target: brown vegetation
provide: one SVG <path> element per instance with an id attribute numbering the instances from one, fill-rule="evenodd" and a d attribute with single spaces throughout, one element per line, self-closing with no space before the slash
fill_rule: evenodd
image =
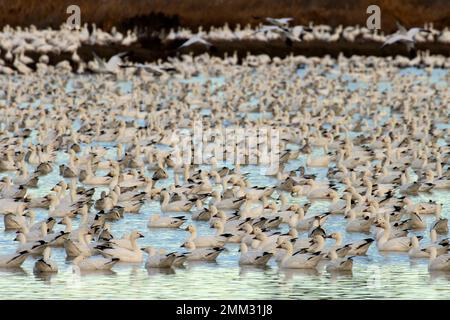
<path id="1" fill-rule="evenodd" d="M 0 0 L 0 27 L 7 24 L 25 26 L 33 24 L 39 27 L 44 27 L 48 26 L 57 27 L 67 18 L 66 9 L 70 4 L 77 4 L 81 7 L 82 22 L 94 23 L 107 29 L 114 25 L 124 28 L 135 24 L 153 29 L 169 28 L 178 25 L 195 28 L 201 25 L 206 27 L 214 25 L 219 26 L 227 22 L 231 25 L 253 23 L 258 23 L 252 16 L 270 16 L 274 17 L 289 16 L 294 17 L 294 24 L 308 24 L 311 20 L 315 23 L 325 23 L 335 26 L 339 24 L 348 25 L 364 25 L 367 18 L 366 9 L 369 4 L 378 4 L 382 12 L 382 30 L 389 31 L 395 30 L 395 20 L 399 20 L 407 26 L 420 26 L 427 22 L 434 22 L 436 27 L 441 28 L 450 25 L 450 5 L 448 0 L 75 0 Z"/>

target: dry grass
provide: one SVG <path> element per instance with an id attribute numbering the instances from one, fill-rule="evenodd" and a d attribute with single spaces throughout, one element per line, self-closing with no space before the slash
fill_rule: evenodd
<path id="1" fill-rule="evenodd" d="M 395 29 L 395 20 L 399 20 L 407 26 L 418 26 L 430 21 L 434 22 L 436 27 L 441 28 L 450 25 L 450 9 L 449 0 L 131 0 L 30 0 L 20 0 L 10 1 L 2 0 L 0 4 L 0 25 L 29 25 L 33 24 L 40 27 L 50 26 L 57 27 L 67 18 L 66 9 L 68 5 L 76 3 L 81 6 L 82 22 L 93 22 L 107 29 L 114 25 L 123 26 L 128 26 L 133 23 L 133 19 L 140 17 L 139 25 L 147 25 L 151 28 L 171 27 L 178 24 L 194 28 L 203 25 L 207 27 L 213 25 L 219 26 L 227 22 L 231 25 L 253 23 L 258 23 L 251 17 L 256 16 L 270 16 L 274 17 L 293 16 L 296 24 L 307 24 L 311 21 L 333 25 L 364 25 L 367 18 L 366 9 L 369 4 L 378 4 L 382 11 L 382 30 L 389 31 Z M 174 19 L 164 19 L 153 14 L 161 13 Z"/>

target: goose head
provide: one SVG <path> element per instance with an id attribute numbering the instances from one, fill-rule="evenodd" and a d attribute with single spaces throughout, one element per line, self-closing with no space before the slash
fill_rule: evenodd
<path id="1" fill-rule="evenodd" d="M 190 232 L 191 234 L 196 232 L 196 227 L 194 225 L 190 225 L 188 226 L 183 230 Z"/>
<path id="2" fill-rule="evenodd" d="M 180 247 L 183 247 L 190 250 L 195 250 L 196 248 L 195 244 L 194 242 L 189 240 L 189 241 L 184 242 Z"/>
<path id="3" fill-rule="evenodd" d="M 143 236 L 139 231 L 135 230 L 131 232 L 130 235 L 130 240 L 134 239 L 135 240 L 140 238 L 144 238 L 144 234 Z"/>

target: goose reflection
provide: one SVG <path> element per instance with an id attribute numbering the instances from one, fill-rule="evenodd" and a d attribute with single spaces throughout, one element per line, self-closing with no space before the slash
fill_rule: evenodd
<path id="1" fill-rule="evenodd" d="M 329 272 L 330 276 L 330 279 L 331 283 L 335 283 L 342 279 L 352 279 L 353 277 L 353 273 L 350 269 L 350 271 L 331 271 Z"/>
<path id="2" fill-rule="evenodd" d="M 263 266 L 249 265 L 241 265 L 239 269 L 239 276 L 244 277 L 248 276 L 249 274 L 260 273 L 268 274 L 268 270 L 269 271 L 273 269 L 271 267 L 267 265 Z"/>
<path id="3" fill-rule="evenodd" d="M 283 275 L 283 279 L 287 281 L 289 281 L 296 277 L 314 278 L 320 275 L 320 272 L 316 269 L 280 269 L 279 272 Z"/>
<path id="4" fill-rule="evenodd" d="M 430 282 L 433 283 L 440 281 L 438 280 L 443 280 L 450 281 L 450 273 L 443 271 L 431 271 L 430 274 Z"/>
<path id="5" fill-rule="evenodd" d="M 53 284 L 52 283 L 51 281 L 53 277 L 57 276 L 57 274 L 55 273 L 47 273 L 37 272 L 33 272 L 34 276 L 37 280 L 41 281 L 46 284 L 49 285 Z"/>
<path id="6" fill-rule="evenodd" d="M 147 273 L 149 276 L 162 275 L 172 275 L 176 274 L 176 271 L 172 268 L 145 268 L 147 269 Z"/>
<path id="7" fill-rule="evenodd" d="M 2 273 L 9 274 L 22 275 L 27 276 L 28 274 L 22 267 L 12 268 L 4 268 L 0 267 L 0 277 Z"/>

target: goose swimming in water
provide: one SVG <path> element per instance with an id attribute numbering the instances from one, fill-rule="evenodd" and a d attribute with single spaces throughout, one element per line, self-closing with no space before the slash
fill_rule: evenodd
<path id="1" fill-rule="evenodd" d="M 158 214 L 153 214 L 149 219 L 147 226 L 150 228 L 179 228 L 186 220 L 185 216 L 167 217 L 162 217 Z"/>
<path id="2" fill-rule="evenodd" d="M 335 250 L 333 248 L 329 253 L 329 254 L 331 261 L 326 265 L 326 269 L 328 272 L 339 271 L 351 271 L 353 267 L 353 259 L 352 257 L 344 258 L 338 258 L 338 256 Z"/>
<path id="3" fill-rule="evenodd" d="M 30 254 L 30 252 L 26 250 L 16 253 L 12 254 L 0 255 L 0 268 L 19 268 Z"/>
<path id="4" fill-rule="evenodd" d="M 284 268 L 303 269 L 307 269 L 316 268 L 316 267 L 322 258 L 322 252 L 316 252 L 311 254 L 307 253 L 298 253 L 293 256 L 293 249 L 292 245 L 289 241 L 285 241 L 277 247 L 285 249 L 286 251 L 285 255 L 280 262 L 280 267 Z"/>
<path id="5" fill-rule="evenodd" d="M 111 270 L 116 263 L 120 261 L 120 259 L 115 257 L 109 258 L 98 256 L 93 256 L 87 257 L 83 255 L 79 255 L 72 261 L 73 267 L 74 272 L 87 271 L 100 271 Z"/>
<path id="6" fill-rule="evenodd" d="M 377 222 L 376 226 L 384 229 L 384 233 L 381 238 L 377 240 L 377 246 L 380 251 L 390 251 L 407 252 L 410 250 L 411 242 L 411 237 L 401 237 L 389 239 L 391 228 L 389 222 L 382 220 Z"/>
<path id="7" fill-rule="evenodd" d="M 171 268 L 175 261 L 177 257 L 178 256 L 174 254 L 176 253 L 162 254 L 157 253 L 157 250 L 153 247 L 149 246 L 142 249 L 144 252 L 148 253 L 148 258 L 145 265 L 146 268 Z"/>
<path id="8" fill-rule="evenodd" d="M 428 269 L 431 271 L 450 271 L 450 254 L 445 254 L 438 256 L 437 255 L 437 250 L 434 246 L 428 249 L 428 250 L 430 254 L 429 258 L 429 262 Z"/>
<path id="9" fill-rule="evenodd" d="M 223 247 L 210 247 L 212 248 L 207 247 L 197 248 L 195 244 L 192 240 L 189 240 L 184 243 L 180 246 L 189 250 L 191 250 L 190 251 L 186 253 L 187 259 L 189 261 L 215 261 L 219 255 L 219 254 L 225 250 Z"/>
<path id="10" fill-rule="evenodd" d="M 227 239 L 233 236 L 232 234 L 228 234 L 228 233 L 218 235 L 210 236 L 202 236 L 198 237 L 197 234 L 197 230 L 195 226 L 191 225 L 190 225 L 184 230 L 190 232 L 190 236 L 187 241 L 192 241 L 195 245 L 197 248 L 210 247 L 223 247 L 227 241 Z M 213 228 L 217 228 L 217 225 L 216 227 Z"/>
<path id="11" fill-rule="evenodd" d="M 273 255 L 273 253 L 265 252 L 267 251 L 261 252 L 257 250 L 253 250 L 249 251 L 247 246 L 245 243 L 241 243 L 240 246 L 240 250 L 241 254 L 239 260 L 239 264 L 242 265 L 250 265 L 265 266 Z"/>
<path id="12" fill-rule="evenodd" d="M 58 272 L 58 267 L 57 265 L 54 261 L 50 260 L 51 254 L 51 249 L 52 248 L 49 247 L 45 248 L 43 253 L 43 257 L 37 260 L 36 261 L 34 266 L 33 271 L 37 273 L 54 273 Z"/>

